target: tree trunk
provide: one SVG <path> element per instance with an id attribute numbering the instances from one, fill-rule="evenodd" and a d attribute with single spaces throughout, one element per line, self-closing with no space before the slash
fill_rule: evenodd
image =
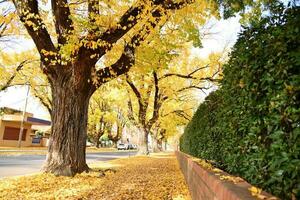
<path id="1" fill-rule="evenodd" d="M 117 142 L 121 139 L 122 135 L 123 128 L 117 121 L 117 130 L 116 135 L 113 135 L 111 131 L 111 127 L 109 127 L 110 131 L 109 135 L 108 133 L 108 137 L 113 143 L 113 147 L 116 148 L 117 146 Z"/>
<path id="2" fill-rule="evenodd" d="M 159 152 L 163 151 L 162 143 L 162 139 L 158 139 L 156 142 L 157 148 Z"/>
<path id="3" fill-rule="evenodd" d="M 59 81 L 61 80 L 56 80 L 52 86 L 53 109 L 51 117 L 52 119 L 52 126 L 51 135 L 46 162 L 43 168 L 43 171 L 52 173 L 56 175 L 69 176 L 73 176 L 77 173 L 90 170 L 86 162 L 86 151 L 87 129 L 88 107 L 90 97 L 92 93 L 88 83 L 74 78 L 69 78 L 69 80 Z M 68 77 L 63 77 L 64 79 L 68 79 Z"/>
<path id="4" fill-rule="evenodd" d="M 165 140 L 164 143 L 164 151 L 167 151 L 167 140 Z"/>
<path id="5" fill-rule="evenodd" d="M 99 137 L 96 142 L 96 148 L 99 148 L 100 146 L 100 137 Z"/>
<path id="6" fill-rule="evenodd" d="M 152 148 L 154 153 L 159 152 L 157 140 L 153 137 L 152 140 Z"/>
<path id="7" fill-rule="evenodd" d="M 149 155 L 149 150 L 148 137 L 149 133 L 146 129 L 142 128 L 140 128 L 140 132 L 141 138 L 139 140 L 138 150 L 137 154 L 140 155 Z"/>
<path id="8" fill-rule="evenodd" d="M 101 136 L 104 134 L 104 130 L 101 130 L 101 129 L 97 132 L 96 139 L 96 148 L 99 148 L 100 146 L 101 141 L 100 140 Z"/>

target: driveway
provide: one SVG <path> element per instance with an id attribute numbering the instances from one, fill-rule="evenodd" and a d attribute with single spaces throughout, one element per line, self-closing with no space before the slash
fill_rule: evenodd
<path id="1" fill-rule="evenodd" d="M 22 175 L 39 172 L 46 158 L 46 155 L 19 155 L 17 156 L 0 156 L 0 178 Z M 136 154 L 136 152 L 129 152 L 123 151 L 125 152 L 105 152 L 87 153 L 86 157 L 87 161 L 87 163 L 95 162 L 96 161 L 105 161 L 114 159 L 119 158 L 132 156 Z"/>

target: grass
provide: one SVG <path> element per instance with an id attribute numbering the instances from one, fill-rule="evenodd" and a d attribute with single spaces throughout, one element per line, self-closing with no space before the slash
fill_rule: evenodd
<path id="1" fill-rule="evenodd" d="M 56 177 L 51 174 L 40 174 L 14 178 L 9 178 L 3 179 L 0 183 L 0 199 L 8 199 L 12 200 L 17 199 L 38 199 L 44 200 L 51 199 L 68 199 L 73 200 L 78 199 L 91 199 L 116 200 L 145 199 L 149 200 L 156 199 L 191 199 L 182 174 L 181 173 L 175 156 L 170 154 L 155 154 L 151 156 L 139 156 L 135 157 L 118 159 L 107 162 L 98 162 L 91 165 L 94 170 L 112 168 L 117 172 L 107 172 L 104 177 L 99 177 L 99 172 L 82 173 L 73 177 Z"/>

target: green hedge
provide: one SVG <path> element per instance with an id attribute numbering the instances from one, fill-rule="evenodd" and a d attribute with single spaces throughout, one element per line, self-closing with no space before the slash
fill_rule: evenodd
<path id="1" fill-rule="evenodd" d="M 300 17 L 299 6 L 283 10 L 279 5 L 271 16 L 264 18 L 259 22 L 253 24 L 242 32 L 231 54 L 229 62 L 224 67 L 224 77 L 221 83 L 220 89 L 210 94 L 199 107 L 185 131 L 180 140 L 180 150 L 194 156 L 212 161 L 219 167 L 233 174 L 241 176 L 254 185 L 258 186 L 273 194 L 285 199 L 290 199 L 294 196 L 300 199 L 300 92 Z"/>

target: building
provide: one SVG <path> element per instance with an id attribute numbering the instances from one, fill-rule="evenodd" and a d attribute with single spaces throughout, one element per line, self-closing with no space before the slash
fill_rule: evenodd
<path id="1" fill-rule="evenodd" d="M 19 136 L 22 122 L 23 118 L 23 114 L 22 111 L 17 110 L 10 108 L 5 107 L 0 109 L 0 146 L 16 147 L 18 144 Z M 37 118 L 33 117 L 33 114 L 26 112 L 25 114 L 23 126 L 23 130 L 21 144 L 22 147 L 33 146 L 43 146 L 47 143 L 42 139 L 45 137 L 40 137 L 39 144 L 35 136 L 35 132 L 38 129 L 33 127 L 41 126 L 48 127 L 49 130 L 51 126 L 50 121 Z"/>

